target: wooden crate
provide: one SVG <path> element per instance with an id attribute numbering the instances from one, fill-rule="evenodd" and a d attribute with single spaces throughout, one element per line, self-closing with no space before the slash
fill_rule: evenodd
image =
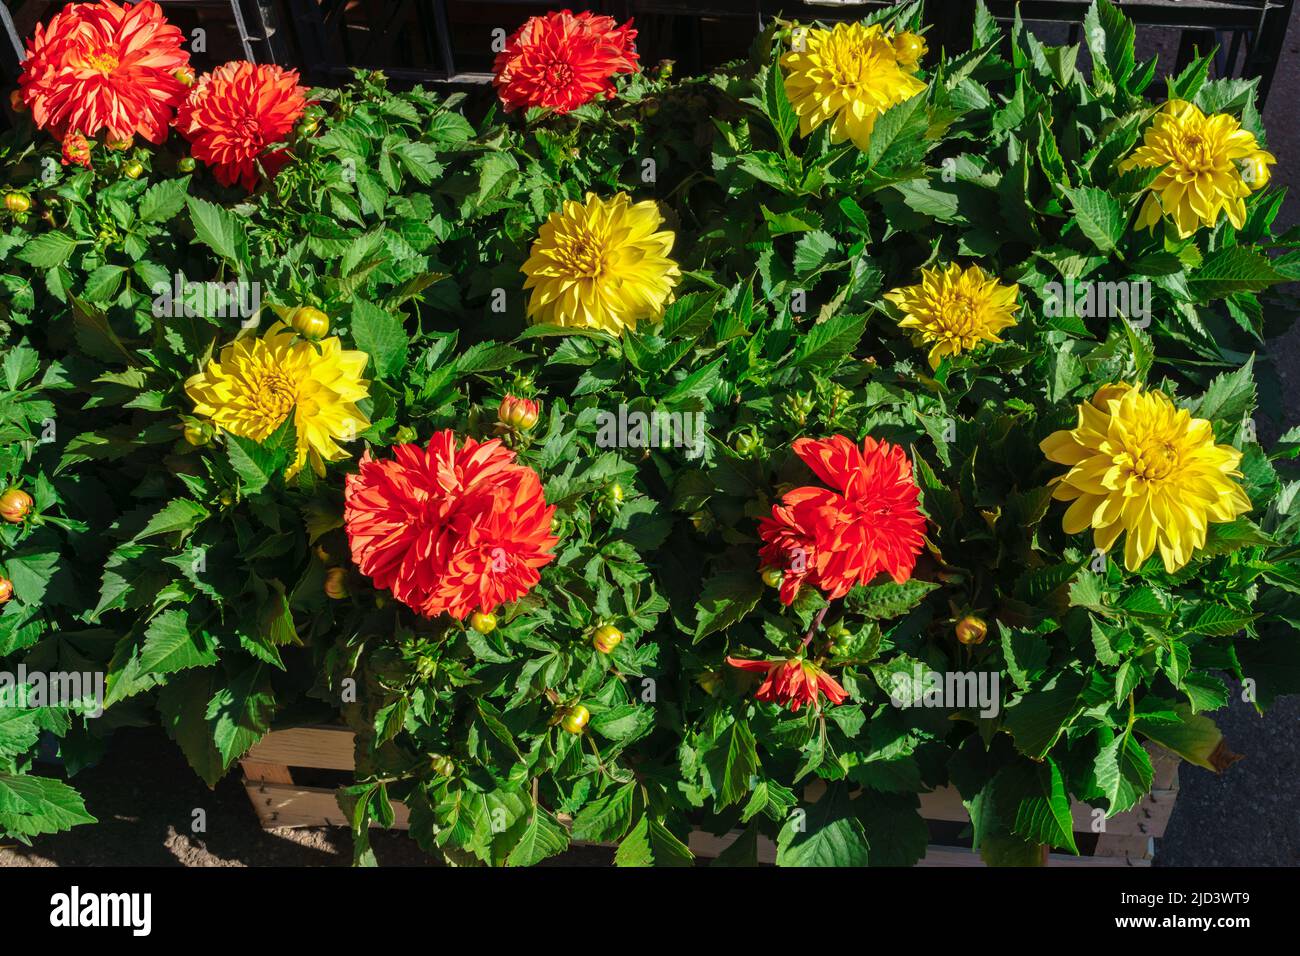
<path id="1" fill-rule="evenodd" d="M 293 779 L 293 768 L 344 771 L 354 770 L 354 738 L 351 731 L 337 726 L 311 726 L 271 732 L 252 748 L 242 763 L 245 787 L 263 828 L 348 825 L 336 802 L 334 788 L 297 785 Z M 1149 866 L 1154 853 L 1154 839 L 1163 836 L 1178 793 L 1178 758 L 1154 747 L 1151 752 L 1155 775 L 1152 791 L 1134 809 L 1105 820 L 1090 806 L 1076 801 L 1072 808 L 1077 843 L 1085 844 L 1094 833 L 1097 841 L 1089 856 L 1050 853 L 1047 865 L 1078 866 Z M 928 821 L 966 823 L 970 820 L 955 788 L 947 787 L 920 795 L 922 816 Z M 983 866 L 978 854 L 960 847 L 931 845 L 920 866 Z M 734 838 L 735 834 L 719 837 L 698 830 L 690 835 L 689 846 L 699 858 L 715 858 Z M 760 862 L 774 862 L 777 847 L 769 840 L 760 837 L 758 854 Z M 409 816 L 406 806 L 394 802 L 395 828 L 407 829 Z M 816 800 L 820 783 L 812 784 L 805 793 L 807 799 Z"/>

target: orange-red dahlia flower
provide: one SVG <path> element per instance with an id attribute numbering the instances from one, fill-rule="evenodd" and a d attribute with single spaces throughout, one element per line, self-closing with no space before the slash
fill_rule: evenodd
<path id="1" fill-rule="evenodd" d="M 504 603 L 519 599 L 539 582 L 539 569 L 555 559 L 551 551 L 558 539 L 549 533 L 554 506 L 547 506 L 538 474 L 515 461 L 515 455 L 496 439 L 481 443 L 468 437 L 459 448 L 454 431 L 436 432 L 425 449 L 413 444 L 396 446 L 392 460 L 362 459 L 359 472 L 346 480 L 344 521 L 353 560 L 376 587 L 391 590 L 397 599 L 430 618 L 445 611 L 460 621 L 476 610 L 488 614 Z"/>
<path id="2" fill-rule="evenodd" d="M 620 27 L 612 17 L 583 12 L 576 15 L 564 10 L 530 18 L 508 41 L 494 63 L 494 83 L 506 111 L 520 108 L 543 107 L 564 114 L 603 94 L 606 98 L 614 96 L 612 77 L 617 74 L 638 72 L 639 65 L 634 43 L 636 32 L 630 20 Z"/>
<path id="3" fill-rule="evenodd" d="M 918 508 L 919 490 L 913 478 L 911 465 L 902 448 L 867 437 L 860 448 L 843 435 L 836 435 L 826 440 L 798 439 L 792 448 L 814 473 L 835 490 L 808 486 L 792 489 L 773 510 L 772 517 L 761 520 L 759 532 L 765 544 L 760 553 L 761 565 L 782 570 L 781 601 L 791 604 L 805 582 L 819 589 L 832 599 L 844 596 L 853 586 L 870 582 L 878 573 L 885 572 L 900 583 L 910 578 L 923 544 L 925 521 Z"/>
<path id="4" fill-rule="evenodd" d="M 834 704 L 841 704 L 848 696 L 843 687 L 816 664 L 801 658 L 781 660 L 749 660 L 727 657 L 726 662 L 737 669 L 765 672 L 766 677 L 755 693 L 755 699 L 783 705 L 796 712 L 804 705 L 818 705 L 820 693 Z"/>
<path id="5" fill-rule="evenodd" d="M 86 137 L 78 133 L 69 133 L 63 138 L 62 147 L 62 165 L 78 165 L 89 168 L 91 164 L 91 146 Z"/>
<path id="6" fill-rule="evenodd" d="M 268 151 L 268 147 L 286 140 L 308 105 L 306 89 L 298 84 L 299 73 L 277 66 L 237 61 L 227 63 L 198 80 L 178 111 L 176 127 L 192 146 L 191 152 L 195 158 L 211 167 L 216 180 L 226 187 L 240 182 L 250 193 L 258 183 L 258 163 L 272 177 L 288 162 L 287 149 Z"/>
<path id="7" fill-rule="evenodd" d="M 136 133 L 153 143 L 161 145 L 186 90 L 173 73 L 189 66 L 188 54 L 182 49 L 182 31 L 167 22 L 158 4 L 149 0 L 122 6 L 109 0 L 92 3 L 70 3 L 45 26 L 37 26 L 27 52 L 19 82 L 22 98 L 31 109 L 35 124 L 62 139 L 71 132 L 92 136 L 106 130 L 110 139 L 124 140 Z"/>

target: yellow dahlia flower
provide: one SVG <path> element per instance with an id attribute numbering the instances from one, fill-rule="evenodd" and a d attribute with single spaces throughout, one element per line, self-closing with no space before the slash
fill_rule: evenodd
<path id="1" fill-rule="evenodd" d="M 1000 343 L 998 333 L 1016 322 L 1013 314 L 1018 307 L 1018 285 L 1004 286 L 975 265 L 964 270 L 954 262 L 945 268 L 922 268 L 922 283 L 890 291 L 884 297 L 905 314 L 899 327 L 913 331 L 917 344 L 930 345 L 929 362 L 934 369 L 943 357 L 975 348 L 982 342 Z"/>
<path id="2" fill-rule="evenodd" d="M 309 459 L 316 474 L 324 475 L 324 462 L 349 457 L 334 440 L 352 440 L 370 424 L 354 403 L 368 396 L 368 384 L 362 377 L 368 358 L 365 352 L 344 350 L 336 336 L 314 344 L 296 335 L 282 323 L 276 321 L 260 338 L 254 333 L 245 333 L 221 350 L 219 360 L 209 362 L 206 370 L 187 379 L 184 389 L 195 404 L 195 414 L 210 418 L 215 426 L 235 435 L 262 442 L 274 433 L 292 412 L 297 433 L 297 455 L 285 476 L 293 477 Z"/>
<path id="3" fill-rule="evenodd" d="M 825 122 L 832 122 L 831 139 L 834 144 L 850 139 L 861 149 L 867 149 L 875 120 L 889 108 L 925 90 L 925 84 L 911 74 L 924 50 L 924 41 L 907 33 L 896 47 L 895 38 L 878 24 L 871 25 L 838 23 L 830 30 L 815 28 L 806 31 L 800 48 L 783 55 L 780 60 L 786 93 L 799 119 L 801 136 L 806 136 Z"/>
<path id="4" fill-rule="evenodd" d="M 1198 107 L 1185 101 L 1169 101 L 1144 134 L 1143 144 L 1118 166 L 1122 173 L 1138 167 L 1162 170 L 1152 183 L 1136 222 L 1137 228 L 1154 228 L 1164 214 L 1172 217 L 1181 238 L 1189 237 L 1201 226 L 1213 228 L 1223 210 L 1234 227 L 1243 228 L 1246 215 L 1244 197 L 1267 184 L 1270 177 L 1269 166 L 1277 162 L 1272 154 L 1260 148 L 1253 134 L 1241 128 L 1236 118 L 1226 114 L 1204 115 Z"/>
<path id="5" fill-rule="evenodd" d="M 664 220 L 653 200 L 633 204 L 625 192 L 604 200 L 589 192 L 584 203 L 568 201 L 544 223 L 521 270 L 527 277 L 524 288 L 532 291 L 527 308 L 528 318 L 537 323 L 602 329 L 617 334 L 643 320 L 660 322 L 680 276 L 677 264 L 669 257 L 675 238 L 671 231 L 657 231 Z"/>
<path id="6" fill-rule="evenodd" d="M 1073 502 L 1062 517 L 1065 533 L 1076 534 L 1092 527 L 1096 546 L 1105 553 L 1125 531 L 1125 567 L 1131 571 L 1138 569 L 1157 547 L 1168 573 L 1184 566 L 1204 543 L 1209 522 L 1227 522 L 1250 510 L 1251 503 L 1236 480 L 1242 452 L 1228 445 L 1216 445 L 1211 423 L 1175 406 L 1164 394 L 1121 383 L 1100 387 L 1090 403 L 1080 404 L 1077 428 L 1054 432 L 1039 445 L 1048 459 L 1071 469 L 1053 480 L 1053 498 Z"/>

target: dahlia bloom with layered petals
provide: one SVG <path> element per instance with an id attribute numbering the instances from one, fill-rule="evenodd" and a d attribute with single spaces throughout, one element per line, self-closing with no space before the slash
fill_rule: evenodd
<path id="1" fill-rule="evenodd" d="M 620 26 L 613 18 L 584 11 L 576 15 L 564 10 L 530 18 L 507 41 L 494 63 L 494 84 L 507 113 L 520 108 L 543 107 L 560 114 L 566 113 L 602 95 L 607 98 L 614 96 L 613 78 L 616 74 L 638 72 L 639 65 L 634 43 L 636 33 L 631 21 Z"/>
<path id="2" fill-rule="evenodd" d="M 1016 324 L 1015 313 L 1018 307 L 1018 288 L 1017 284 L 1003 285 L 976 265 L 964 269 L 955 262 L 946 267 L 922 268 L 920 284 L 892 290 L 884 296 L 903 314 L 899 327 L 912 333 L 916 344 L 929 347 L 928 362 L 935 369 L 944 356 L 955 356 L 978 347 L 983 343 L 1001 343 L 999 333 Z"/>
<path id="3" fill-rule="evenodd" d="M 860 448 L 845 436 L 837 435 L 825 440 L 796 439 L 794 452 L 833 490 L 808 486 L 789 491 L 773 509 L 772 516 L 760 521 L 759 534 L 765 544 L 760 553 L 760 564 L 783 571 L 781 601 L 791 604 L 805 583 L 820 589 L 829 599 L 841 598 L 855 585 L 866 584 L 883 571 L 900 583 L 910 578 L 923 545 L 925 521 L 919 510 L 919 489 L 913 478 L 911 464 L 902 448 L 867 437 Z"/>
<path id="4" fill-rule="evenodd" d="M 539 569 L 554 560 L 553 547 L 559 540 L 549 533 L 555 506 L 547 506 L 537 472 L 516 462 L 514 453 L 497 440 L 482 442 L 466 437 L 460 445 L 453 430 L 436 432 L 425 449 L 413 444 L 395 446 L 392 459 L 362 458 L 359 473 L 347 477 L 344 521 L 353 560 L 376 587 L 390 590 L 398 600 L 429 618 L 444 612 L 461 621 L 475 611 L 487 613 L 528 593 L 540 581 Z"/>
<path id="5" fill-rule="evenodd" d="M 155 145 L 164 142 L 177 108 L 185 96 L 185 88 L 174 73 L 190 66 L 180 30 L 167 22 L 158 4 L 149 0 L 122 6 L 109 0 L 92 3 L 71 3 L 43 26 L 38 25 L 26 53 L 19 84 L 22 100 L 31 110 L 35 124 L 61 139 L 76 132 L 92 138 L 104 130 L 111 140 L 128 140 L 137 133 Z"/>
<path id="6" fill-rule="evenodd" d="M 911 74 L 924 50 L 922 44 L 895 44 L 895 37 L 878 24 L 838 23 L 831 29 L 811 28 L 802 33 L 800 46 L 780 58 L 786 94 L 799 119 L 799 134 L 805 137 L 821 125 L 829 123 L 832 144 L 852 140 L 859 149 L 868 150 L 875 121 L 890 108 L 925 90 L 925 84 Z"/>
<path id="7" fill-rule="evenodd" d="M 210 167 L 217 181 L 226 187 L 239 183 L 251 193 L 259 180 L 259 165 L 272 177 L 288 162 L 287 149 L 267 150 L 271 145 L 286 140 L 308 105 L 306 88 L 299 85 L 299 73 L 276 66 L 235 60 L 200 78 L 180 107 L 176 121 L 177 130 L 190 142 L 193 156 Z"/>
<path id="8" fill-rule="evenodd" d="M 1171 99 L 1144 134 L 1143 143 L 1117 167 L 1122 172 L 1137 168 L 1149 168 L 1161 170 L 1150 185 L 1135 227 L 1153 229 L 1163 216 L 1170 216 L 1181 239 L 1192 236 L 1200 227 L 1213 228 L 1223 212 L 1236 229 L 1244 228 L 1246 212 L 1244 199 L 1254 190 L 1262 189 L 1270 179 L 1269 166 L 1277 162 L 1272 154 L 1260 148 L 1255 136 L 1229 114 L 1206 115 L 1192 103 Z"/>
<path id="9" fill-rule="evenodd" d="M 1106 553 L 1123 533 L 1127 535 L 1124 548 L 1125 568 L 1135 572 L 1157 549 L 1169 574 L 1187 565 L 1196 550 L 1204 547 L 1209 523 L 1230 521 L 1251 510 L 1251 503 L 1238 481 L 1242 452 L 1232 446 L 1216 444 L 1212 423 L 1175 406 L 1165 394 L 1120 383 L 1101 387 L 1090 402 L 1079 405 L 1077 427 L 1050 434 L 1039 446 L 1049 460 L 1069 467 L 1069 471 L 1053 479 L 1053 499 L 1072 502 L 1063 517 L 1063 530 L 1071 535 L 1092 529 L 1096 547 Z"/>
<path id="10" fill-rule="evenodd" d="M 655 201 L 631 202 L 629 195 L 621 192 L 606 201 L 590 192 L 583 203 L 567 201 L 544 222 L 521 270 L 527 277 L 524 288 L 530 292 L 526 313 L 533 322 L 604 330 L 616 335 L 642 321 L 660 322 L 680 276 L 679 266 L 669 257 L 675 240 L 674 232 L 659 229 L 664 220 Z"/>
<path id="11" fill-rule="evenodd" d="M 344 350 L 340 339 L 333 337 L 313 343 L 297 335 L 282 323 L 276 322 L 260 337 L 249 331 L 223 348 L 217 360 L 210 361 L 206 369 L 186 380 L 185 390 L 195 405 L 195 412 L 226 432 L 261 442 L 271 436 L 292 414 L 297 437 L 296 458 L 285 474 L 292 478 L 309 460 L 316 474 L 325 474 L 324 463 L 348 457 L 335 440 L 353 440 L 370 425 L 355 403 L 368 397 L 368 383 L 361 378 L 369 358 L 365 352 Z"/>
<path id="12" fill-rule="evenodd" d="M 750 660 L 728 657 L 726 663 L 741 670 L 763 672 L 766 678 L 755 693 L 755 699 L 788 707 L 793 712 L 799 711 L 803 705 L 815 706 L 819 704 L 819 695 L 823 695 L 834 704 L 841 704 L 848 696 L 841 685 L 814 663 L 800 658 L 781 660 Z"/>

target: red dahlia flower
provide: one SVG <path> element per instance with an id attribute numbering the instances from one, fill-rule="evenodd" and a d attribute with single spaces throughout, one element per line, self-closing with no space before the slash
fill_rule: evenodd
<path id="1" fill-rule="evenodd" d="M 923 544 L 925 521 L 918 508 L 919 490 L 913 479 L 911 465 L 901 448 L 867 437 L 860 448 L 845 436 L 837 435 L 825 440 L 797 439 L 793 446 L 796 453 L 833 491 L 816 487 L 799 487 L 786 494 L 782 503 L 773 507 L 772 517 L 760 521 L 759 533 L 765 545 L 760 552 L 761 564 L 784 571 L 780 599 L 789 605 L 805 582 L 823 591 L 830 600 L 844 596 L 855 584 L 865 584 L 883 571 L 900 583 L 910 578 Z"/>
<path id="2" fill-rule="evenodd" d="M 494 63 L 494 83 L 506 111 L 534 107 L 544 107 L 564 114 L 603 94 L 606 98 L 614 96 L 612 77 L 619 73 L 633 73 L 640 70 L 634 44 L 636 33 L 631 21 L 618 27 L 612 17 L 583 12 L 576 15 L 564 10 L 530 18 L 508 41 Z"/>
<path id="3" fill-rule="evenodd" d="M 796 712 L 805 704 L 816 705 L 819 700 L 819 694 L 824 694 L 833 704 L 840 704 L 847 698 L 847 692 L 832 677 L 815 664 L 807 660 L 796 658 L 785 660 L 746 660 L 729 657 L 725 660 L 732 666 L 744 670 L 765 672 L 766 678 L 755 693 L 755 699 L 783 705 Z"/>
<path id="4" fill-rule="evenodd" d="M 179 109 L 176 124 L 179 131 L 192 145 L 192 156 L 210 166 L 218 182 L 225 186 L 241 183 L 250 192 L 257 186 L 258 162 L 273 177 L 289 160 L 285 149 L 267 152 L 267 147 L 286 139 L 305 110 L 307 89 L 298 85 L 299 73 L 276 66 L 237 61 L 227 63 L 198 80 Z"/>
<path id="5" fill-rule="evenodd" d="M 362 459 L 359 472 L 346 478 L 344 521 L 353 560 L 378 588 L 388 589 L 402 602 L 429 618 L 445 611 L 461 621 L 474 611 L 490 613 L 504 603 L 519 599 L 539 582 L 538 570 L 554 559 L 551 550 L 558 540 L 549 533 L 554 506 L 547 506 L 537 473 L 515 461 L 515 454 L 495 439 L 482 443 L 467 437 L 460 448 L 451 429 L 434 434 L 426 450 L 412 444 L 396 446 L 392 460 Z"/>
<path id="6" fill-rule="evenodd" d="M 63 138 L 62 147 L 62 165 L 78 165 L 89 168 L 91 164 L 91 145 L 85 137 L 79 133 L 69 133 Z"/>
<path id="7" fill-rule="evenodd" d="M 110 139 L 123 140 L 137 133 L 154 144 L 164 142 L 175 111 L 186 91 L 173 73 L 189 66 L 188 54 L 180 47 L 184 39 L 179 29 L 167 22 L 157 3 L 145 0 L 132 6 L 120 6 L 110 0 L 95 3 L 70 3 L 44 27 L 38 25 L 27 51 L 19 82 L 22 99 L 31 109 L 35 123 L 61 139 L 73 132 L 93 136 L 106 129 Z"/>

